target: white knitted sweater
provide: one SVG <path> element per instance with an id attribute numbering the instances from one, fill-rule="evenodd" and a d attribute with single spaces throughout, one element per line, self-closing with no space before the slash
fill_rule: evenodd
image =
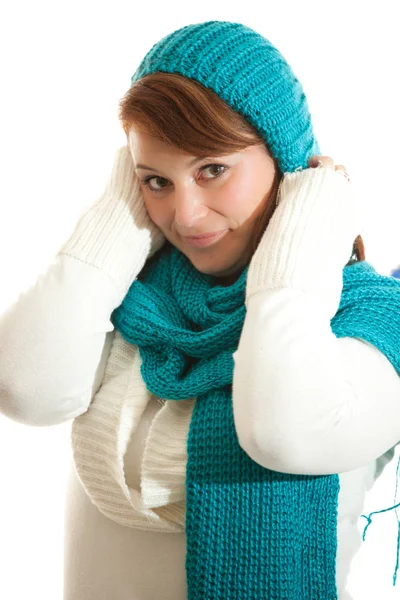
<path id="1" fill-rule="evenodd" d="M 137 190 L 122 169 L 119 176 L 125 181 L 120 197 L 111 199 L 109 189 L 84 215 L 45 273 L 0 318 L 0 411 L 14 420 L 31 425 L 52 425 L 73 419 L 71 438 L 76 469 L 88 496 L 104 515 L 124 526 L 169 532 L 185 530 L 185 498 L 186 440 L 195 399 L 165 403 L 147 392 L 140 373 L 140 358 L 137 347 L 126 342 L 111 324 L 110 315 L 120 303 L 146 260 L 150 240 L 143 231 L 138 237 Z M 321 278 L 319 291 L 313 284 L 316 265 L 308 268 L 304 261 L 293 270 L 290 256 L 312 255 L 304 251 L 305 238 L 298 234 L 302 227 L 315 248 L 322 248 L 320 220 L 314 216 L 319 209 L 323 220 L 331 218 L 326 212 L 340 193 L 349 201 L 338 174 L 325 168 L 293 173 L 282 190 L 281 199 L 291 195 L 299 212 L 291 211 L 291 226 L 285 219 L 290 211 L 276 213 L 269 240 L 259 247 L 250 268 L 246 296 L 247 312 L 238 349 L 234 355 L 233 406 L 238 439 L 243 449 L 262 466 L 282 472 L 312 474 L 343 473 L 339 513 L 354 522 L 363 506 L 343 484 L 353 472 L 368 471 L 369 487 L 391 457 L 400 438 L 400 379 L 389 361 L 377 348 L 357 338 L 335 338 L 329 322 L 338 307 L 342 280 L 329 270 Z M 295 279 L 283 281 L 282 273 L 302 274 L 302 285 Z M 314 202 L 312 215 L 305 210 Z M 274 274 L 275 279 L 266 279 L 266 273 Z M 270 263 L 275 249 L 276 263 Z"/>

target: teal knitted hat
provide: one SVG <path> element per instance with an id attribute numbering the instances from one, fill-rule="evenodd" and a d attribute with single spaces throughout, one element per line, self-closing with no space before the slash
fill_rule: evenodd
<path id="1" fill-rule="evenodd" d="M 308 160 L 312 155 L 321 154 L 313 129 L 307 101 L 302 86 L 283 56 L 267 39 L 252 29 L 240 23 L 224 21 L 208 21 L 203 23 L 187 25 L 167 35 L 152 46 L 131 78 L 132 85 L 145 75 L 156 72 L 178 73 L 193 80 L 212 90 L 230 106 L 254 126 L 265 141 L 283 173 L 308 168 Z"/>

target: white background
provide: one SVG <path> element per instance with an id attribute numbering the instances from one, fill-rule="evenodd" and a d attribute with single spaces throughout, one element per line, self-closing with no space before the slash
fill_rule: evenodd
<path id="1" fill-rule="evenodd" d="M 186 24 L 211 20 L 241 21 L 271 40 L 283 54 L 304 86 L 322 153 L 345 165 L 362 198 L 362 233 L 368 259 L 381 274 L 389 274 L 400 262 L 399 220 L 400 216 L 399 151 L 399 69 L 398 2 L 346 2 L 274 1 L 233 3 L 204 1 L 184 4 L 169 0 L 161 6 L 154 2 L 92 1 L 10 2 L 0 12 L 1 95 L 0 126 L 1 189 L 0 200 L 0 314 L 45 270 L 63 241 L 69 236 L 82 211 L 98 198 L 108 177 L 116 149 L 126 141 L 117 117 L 118 102 L 128 89 L 131 76 L 146 52 L 163 36 Z M 62 600 L 63 548 L 63 517 L 66 476 L 71 455 L 69 443 L 70 423 L 46 428 L 27 427 L 0 416 L 0 449 L 1 471 L 0 506 L 0 599 L 17 600 L 24 598 Z M 389 599 L 400 597 L 400 571 L 396 588 L 391 585 L 396 562 L 397 522 L 395 511 L 376 515 L 351 569 L 349 588 L 355 600 L 370 598 Z M 363 514 L 393 505 L 398 452 L 367 496 Z M 360 518 L 360 532 L 367 521 Z"/>

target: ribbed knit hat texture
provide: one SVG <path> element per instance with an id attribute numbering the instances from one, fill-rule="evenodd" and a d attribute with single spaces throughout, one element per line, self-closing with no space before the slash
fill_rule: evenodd
<path id="1" fill-rule="evenodd" d="M 187 25 L 167 35 L 152 46 L 143 59 L 131 79 L 131 85 L 147 74 L 158 72 L 177 73 L 194 80 L 212 90 L 230 106 L 254 126 L 266 142 L 283 173 L 308 168 L 308 160 L 312 155 L 321 154 L 319 146 L 314 134 L 307 100 L 301 84 L 283 56 L 271 42 L 251 28 L 240 23 L 225 21 L 208 21 L 203 23 Z"/>

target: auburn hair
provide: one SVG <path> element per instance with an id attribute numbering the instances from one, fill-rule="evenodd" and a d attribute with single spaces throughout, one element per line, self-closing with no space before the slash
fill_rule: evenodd
<path id="1" fill-rule="evenodd" d="M 254 234 L 252 238 L 252 255 L 256 249 L 276 207 L 276 196 L 283 175 L 265 140 L 251 124 L 239 113 L 235 111 L 212 90 L 193 80 L 176 73 L 155 72 L 144 76 L 133 84 L 119 102 L 119 119 L 128 139 L 130 128 L 134 125 L 165 143 L 190 154 L 200 157 L 229 155 L 251 146 L 262 146 L 274 162 L 276 171 L 266 208 L 254 222 Z M 354 241 L 352 254 L 347 264 L 365 260 L 364 244 L 360 234 Z"/>

